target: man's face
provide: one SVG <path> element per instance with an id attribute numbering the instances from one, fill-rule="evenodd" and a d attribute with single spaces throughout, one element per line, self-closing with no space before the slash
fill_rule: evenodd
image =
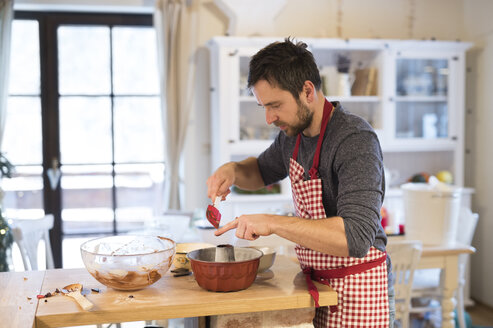
<path id="1" fill-rule="evenodd" d="M 259 105 L 265 108 L 266 120 L 267 124 L 274 124 L 282 130 L 289 136 L 296 136 L 310 126 L 313 118 L 313 112 L 305 105 L 301 99 L 295 99 L 291 93 L 285 90 L 271 86 L 266 80 L 260 80 L 253 86 L 252 91 L 256 98 Z"/>

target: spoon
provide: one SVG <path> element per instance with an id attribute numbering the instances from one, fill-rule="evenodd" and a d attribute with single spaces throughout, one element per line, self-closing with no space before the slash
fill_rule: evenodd
<path id="1" fill-rule="evenodd" d="M 78 303 L 81 307 L 82 309 L 86 310 L 86 311 L 91 309 L 91 308 L 95 305 L 88 300 L 88 299 L 81 295 L 82 285 L 80 284 L 74 283 L 76 284 L 71 284 L 66 286 L 62 289 L 62 293 L 67 296 L 74 298 Z"/>

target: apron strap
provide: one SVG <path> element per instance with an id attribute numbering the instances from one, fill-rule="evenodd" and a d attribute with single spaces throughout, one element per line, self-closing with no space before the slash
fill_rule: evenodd
<path id="1" fill-rule="evenodd" d="M 292 157 L 296 162 L 298 154 L 298 153 L 301 137 L 301 133 L 299 133 L 297 137 L 297 138 L 294 150 L 293 151 Z"/>
<path id="2" fill-rule="evenodd" d="M 323 116 L 322 120 L 321 129 L 317 142 L 317 146 L 315 154 L 313 160 L 311 169 L 309 170 L 309 174 L 311 179 L 318 179 L 318 169 L 320 157 L 321 147 L 324 137 L 325 133 L 330 117 L 330 115 L 333 109 L 333 105 L 326 99 L 325 99 Z M 296 143 L 295 147 L 293 151 L 292 157 L 296 162 L 301 138 L 301 133 L 299 133 L 297 137 Z"/>
<path id="3" fill-rule="evenodd" d="M 319 308 L 319 294 L 317 289 L 313 281 L 314 280 L 328 285 L 329 284 L 321 279 L 327 279 L 342 278 L 346 276 L 361 273 L 376 267 L 384 263 L 387 257 L 385 252 L 384 255 L 372 261 L 367 262 L 354 265 L 346 267 L 324 270 L 315 270 L 309 267 L 303 269 L 304 276 L 307 282 L 308 290 L 315 302 L 315 306 Z M 329 307 L 332 313 L 337 311 L 337 306 L 333 305 Z"/>

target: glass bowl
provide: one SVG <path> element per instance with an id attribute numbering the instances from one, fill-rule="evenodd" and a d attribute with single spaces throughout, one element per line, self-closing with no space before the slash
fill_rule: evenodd
<path id="1" fill-rule="evenodd" d="M 175 253 L 176 244 L 173 240 L 163 237 L 123 235 L 98 238 L 83 243 L 80 248 L 83 262 L 89 273 L 98 281 L 108 287 L 120 290 L 136 290 L 144 288 L 158 281 L 168 270 L 172 264 Z"/>

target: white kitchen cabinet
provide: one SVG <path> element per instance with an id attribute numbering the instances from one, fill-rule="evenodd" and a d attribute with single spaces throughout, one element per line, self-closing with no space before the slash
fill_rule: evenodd
<path id="1" fill-rule="evenodd" d="M 418 172 L 436 173 L 441 170 L 448 170 L 453 173 L 455 185 L 463 186 L 464 168 L 464 107 L 465 53 L 472 44 L 461 42 L 401 40 L 339 39 L 300 38 L 311 50 L 321 71 L 324 93 L 328 99 L 340 101 L 346 109 L 366 119 L 374 128 L 379 137 L 384 153 L 384 163 L 393 176 L 387 195 L 393 200 L 400 198 L 400 192 L 397 187 Z M 226 162 L 259 155 L 272 141 L 278 132 L 278 128 L 266 125 L 264 110 L 258 106 L 255 99 L 246 88 L 249 58 L 267 44 L 283 38 L 215 37 L 209 41 L 211 69 L 211 136 L 212 170 Z M 292 211 L 290 187 L 288 181 L 282 181 L 279 194 L 261 195 L 243 195 L 233 193 L 221 206 L 225 217 L 232 218 L 241 214 L 258 212 L 283 213 Z"/>

